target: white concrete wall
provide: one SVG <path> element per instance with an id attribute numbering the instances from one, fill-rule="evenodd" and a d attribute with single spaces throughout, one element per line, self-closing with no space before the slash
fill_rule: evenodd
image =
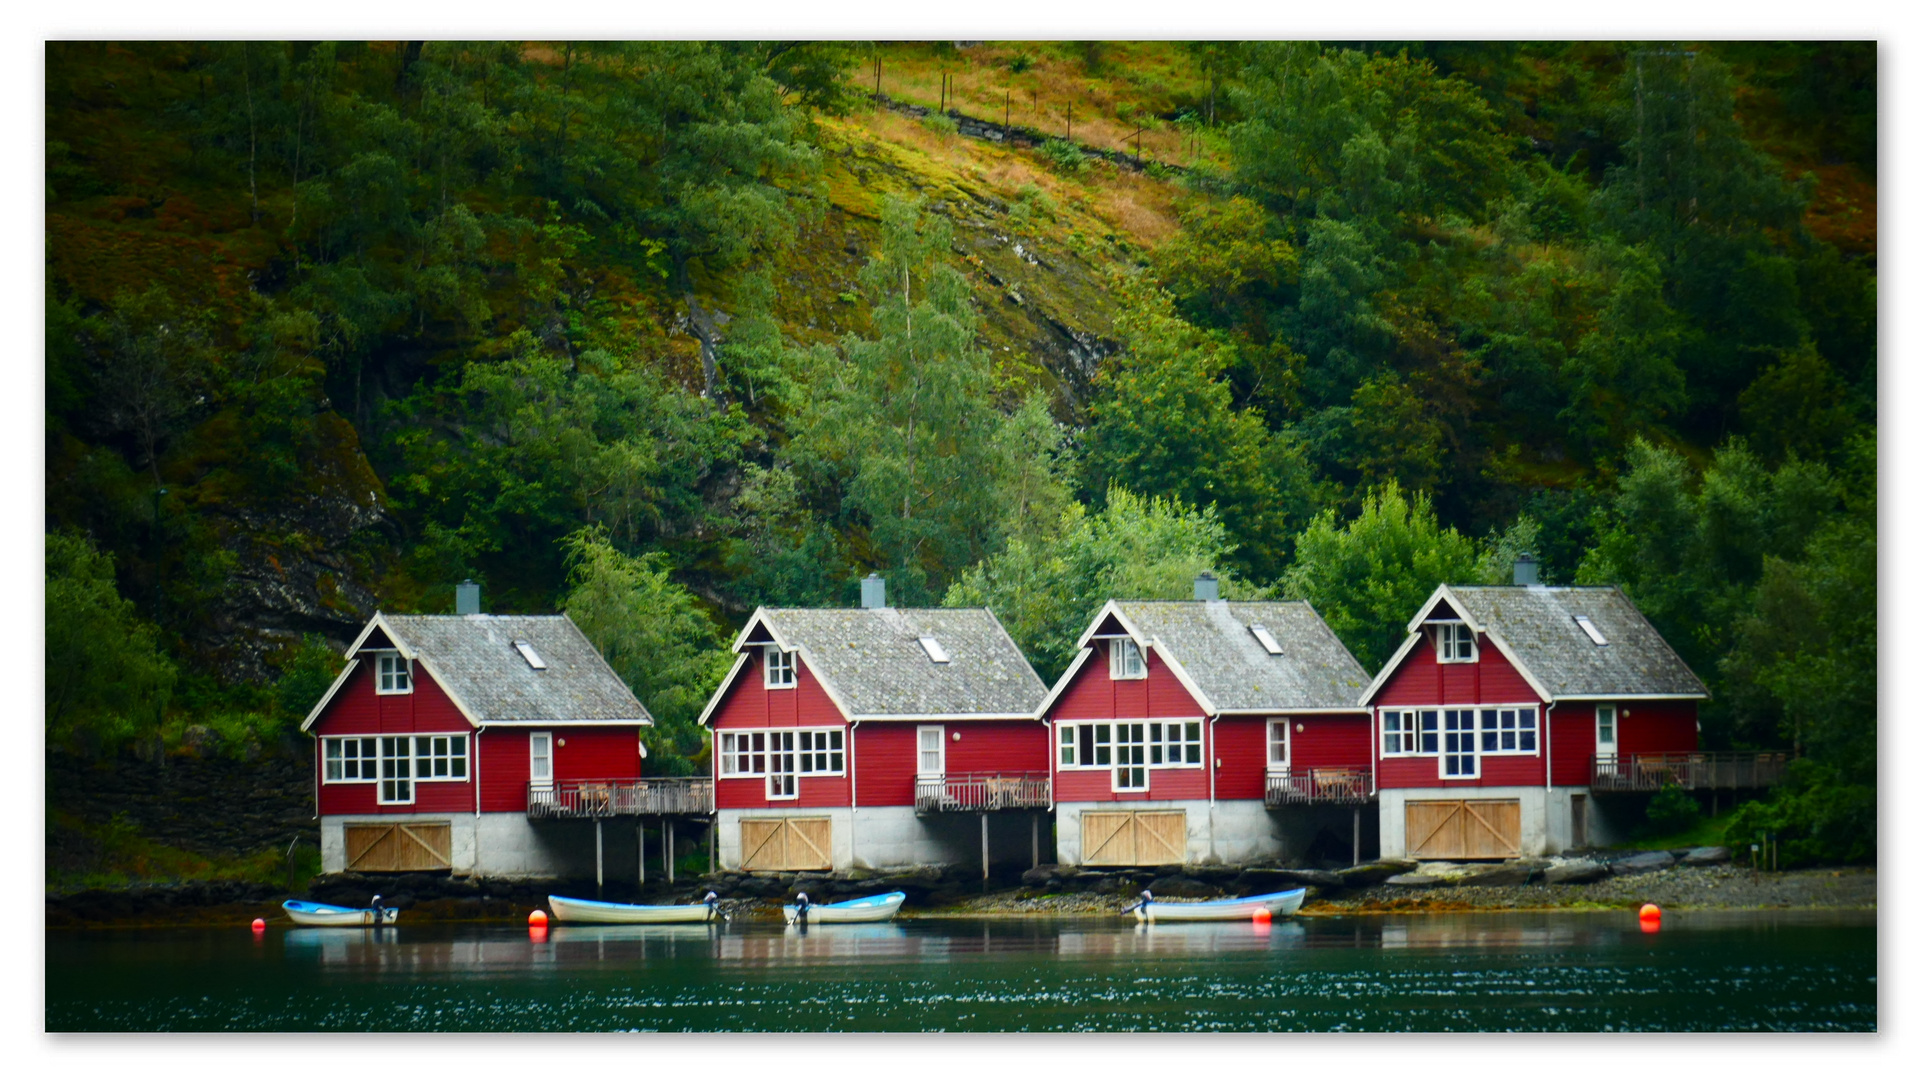
<path id="1" fill-rule="evenodd" d="M 480 814 L 328 815 L 320 822 L 322 870 L 331 874 L 345 869 L 344 824 L 349 823 L 449 822 L 452 843 L 451 864 L 455 874 L 507 878 L 592 877 L 595 873 L 595 826 L 592 820 L 530 820 L 522 813 L 494 812 Z M 638 875 L 638 839 L 634 818 L 609 818 L 603 822 L 602 870 L 607 881 L 636 879 Z M 678 823 L 676 854 L 704 835 L 704 823 Z M 651 876 L 663 874 L 657 833 L 647 872 Z M 646 827 L 657 830 L 660 821 L 649 817 Z"/>
<path id="2" fill-rule="evenodd" d="M 827 817 L 832 823 L 833 870 L 893 868 L 937 864 L 979 866 L 981 857 L 980 815 L 976 813 L 916 814 L 911 807 L 720 810 L 720 841 L 719 858 L 721 869 L 739 869 L 742 858 L 740 821 L 750 818 Z M 1033 862 L 1033 815 L 1039 814 L 1041 861 L 1051 854 L 1051 821 L 1045 811 L 988 813 L 988 853 L 995 868 L 1025 867 Z"/>
<path id="3" fill-rule="evenodd" d="M 1550 792 L 1538 786 L 1409 789 L 1384 789 L 1379 792 L 1380 856 L 1392 858 L 1406 858 L 1405 807 L 1410 800 L 1519 799 L 1521 818 L 1520 854 L 1527 857 L 1559 853 L 1572 847 L 1572 794 L 1589 794 L 1585 787 L 1556 787 Z M 1599 846 L 1616 840 L 1613 827 L 1606 817 L 1603 802 L 1588 795 L 1588 843 Z"/>

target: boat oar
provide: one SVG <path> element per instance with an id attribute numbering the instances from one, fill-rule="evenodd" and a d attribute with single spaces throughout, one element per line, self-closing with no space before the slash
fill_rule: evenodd
<path id="1" fill-rule="evenodd" d="M 1133 904 L 1125 906 L 1121 909 L 1120 914 L 1126 914 L 1131 912 L 1152 902 L 1153 898 L 1150 890 L 1144 890 L 1140 895 L 1140 900 Z"/>

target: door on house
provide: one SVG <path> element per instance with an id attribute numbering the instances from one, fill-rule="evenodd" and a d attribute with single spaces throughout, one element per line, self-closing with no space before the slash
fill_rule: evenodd
<path id="1" fill-rule="evenodd" d="M 344 825 L 344 840 L 347 859 L 345 869 L 354 872 L 405 872 L 451 870 L 451 821 L 426 822 L 386 823 L 382 822 L 348 823 Z"/>
<path id="2" fill-rule="evenodd" d="M 1160 865 L 1185 862 L 1186 818 L 1185 811 L 1088 811 L 1081 814 L 1082 864 L 1123 866 Z"/>
<path id="3" fill-rule="evenodd" d="M 1409 800 L 1405 807 L 1406 856 L 1417 859 L 1470 859 L 1513 858 L 1518 856 L 1521 818 L 1519 799 L 1505 800 Z"/>
<path id="4" fill-rule="evenodd" d="M 1595 711 L 1595 774 L 1612 776 L 1618 774 L 1618 729 L 1616 707 L 1611 705 L 1598 705 Z"/>
<path id="5" fill-rule="evenodd" d="M 1588 846 L 1587 831 L 1587 795 L 1574 793 L 1571 797 L 1571 841 L 1573 848 L 1582 849 Z"/>
<path id="6" fill-rule="evenodd" d="M 831 819 L 824 817 L 793 817 L 789 818 L 746 818 L 739 821 L 742 857 L 741 868 L 748 870 L 800 870 L 833 869 Z"/>

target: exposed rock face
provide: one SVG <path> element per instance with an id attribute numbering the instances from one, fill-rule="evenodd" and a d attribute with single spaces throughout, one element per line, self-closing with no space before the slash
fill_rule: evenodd
<path id="1" fill-rule="evenodd" d="M 1611 872 L 1618 876 L 1625 876 L 1662 871 L 1672 867 L 1676 862 L 1669 852 L 1658 851 L 1644 853 L 1617 860 L 1610 865 Z"/>
<path id="2" fill-rule="evenodd" d="M 222 758 L 171 758 L 160 764 L 127 757 L 96 764 L 57 753 L 48 755 L 46 773 L 50 806 L 99 825 L 123 814 L 143 837 L 202 855 L 224 858 L 266 850 L 285 851 L 296 836 L 312 850 L 318 843 L 318 828 L 313 816 L 313 767 L 310 751 L 265 755 L 251 762 Z M 47 857 L 57 862 L 60 852 L 50 843 Z"/>
<path id="3" fill-rule="evenodd" d="M 1573 859 L 1551 865 L 1543 872 L 1542 879 L 1546 884 L 1575 884 L 1591 882 L 1607 877 L 1609 872 L 1606 866 L 1593 860 L 1585 859 Z"/>
<path id="4" fill-rule="evenodd" d="M 1422 888 L 1442 884 L 1444 879 L 1433 875 L 1417 873 L 1395 874 L 1381 883 L 1388 886 Z"/>
<path id="5" fill-rule="evenodd" d="M 1256 894 L 1283 890 L 1303 886 L 1310 886 L 1325 889 L 1336 889 L 1342 887 L 1343 881 L 1339 874 L 1331 871 L 1307 869 L 1248 868 L 1234 882 L 1236 890 Z"/>
<path id="6" fill-rule="evenodd" d="M 1415 871 L 1418 864 L 1412 860 L 1400 859 L 1387 859 L 1335 872 L 1343 887 L 1356 888 L 1382 883 L 1388 878 L 1396 875 Z"/>
<path id="7" fill-rule="evenodd" d="M 1455 880 L 1457 884 L 1481 886 L 1505 886 L 1526 884 L 1535 879 L 1547 869 L 1549 865 L 1546 860 L 1527 859 L 1511 861 L 1491 866 L 1470 868 Z"/>
<path id="8" fill-rule="evenodd" d="M 1718 865 L 1731 861 L 1729 848 L 1717 846 L 1691 848 L 1680 861 L 1683 865 L 1696 866 Z"/>
<path id="9" fill-rule="evenodd" d="M 1217 896 L 1220 890 L 1203 882 L 1182 876 L 1167 876 L 1154 879 L 1147 887 L 1156 896 L 1192 898 Z"/>

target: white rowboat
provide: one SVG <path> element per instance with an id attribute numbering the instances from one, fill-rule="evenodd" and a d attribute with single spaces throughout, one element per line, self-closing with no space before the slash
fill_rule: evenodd
<path id="1" fill-rule="evenodd" d="M 1245 920 L 1252 917 L 1255 911 L 1264 909 L 1275 917 L 1291 915 L 1298 911 L 1304 899 L 1305 888 L 1282 892 L 1230 899 L 1184 903 L 1170 903 L 1153 899 L 1150 892 L 1144 892 L 1142 901 L 1131 909 L 1139 922 L 1205 921 Z"/>
<path id="2" fill-rule="evenodd" d="M 829 904 L 806 904 L 805 919 L 810 924 L 845 923 L 870 923 L 887 921 L 895 915 L 904 901 L 906 894 L 898 891 Z M 800 922 L 801 905 L 783 905 L 786 922 L 792 924 Z"/>
<path id="3" fill-rule="evenodd" d="M 399 914 L 398 909 L 373 907 L 363 908 L 350 908 L 291 899 L 283 903 L 283 910 L 298 925 L 316 927 L 343 927 L 385 925 L 395 923 Z M 380 897 L 376 896 L 372 899 L 377 904 Z"/>
<path id="4" fill-rule="evenodd" d="M 675 905 L 642 905 L 605 902 L 549 895 L 549 904 L 554 920 L 569 923 L 630 924 L 698 923 L 718 920 L 724 917 L 715 905 L 716 895 L 710 892 L 702 903 Z"/>

